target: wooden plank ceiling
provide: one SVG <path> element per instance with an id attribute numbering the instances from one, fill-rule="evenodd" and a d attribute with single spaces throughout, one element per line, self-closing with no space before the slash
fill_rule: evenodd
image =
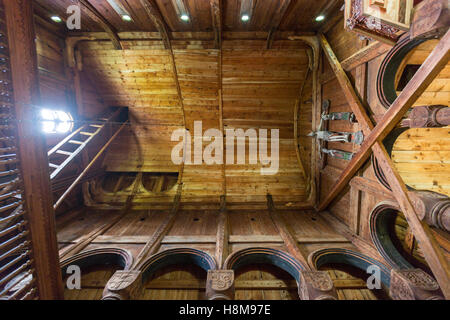
<path id="1" fill-rule="evenodd" d="M 294 110 L 308 67 L 308 47 L 300 41 L 283 40 L 275 36 L 270 50 L 266 50 L 269 31 L 277 29 L 281 32 L 315 32 L 322 24 L 314 21 L 318 14 L 328 15 L 339 9 L 342 1 L 317 0 L 312 7 L 306 0 L 281 1 L 275 0 L 253 1 L 250 22 L 244 23 L 240 20 L 241 0 L 222 1 L 221 19 L 223 32 L 228 32 L 228 39 L 224 38 L 220 50 L 215 49 L 214 37 L 208 35 L 202 40 L 191 41 L 190 35 L 196 32 L 213 33 L 213 21 L 209 1 L 199 0 L 183 1 L 191 19 L 187 23 L 180 20 L 172 0 L 154 0 L 171 35 L 171 49 L 167 49 L 159 39 L 142 39 L 135 33 L 135 38 L 121 41 L 122 50 L 115 50 L 111 41 L 84 41 L 78 45 L 83 58 L 83 71 L 95 86 L 107 106 L 129 106 L 132 125 L 128 131 L 120 135 L 113 144 L 105 160 L 107 170 L 113 172 L 179 172 L 180 166 L 171 162 L 171 150 L 178 142 L 171 142 L 171 134 L 175 129 L 186 128 L 194 133 L 193 122 L 202 120 L 204 131 L 210 128 L 251 128 L 280 129 L 280 169 L 276 175 L 260 175 L 260 165 L 189 165 L 184 167 L 182 201 L 193 202 L 219 202 L 221 195 L 227 194 L 227 202 L 244 203 L 256 202 L 265 203 L 267 193 L 271 193 L 277 203 L 292 206 L 303 204 L 308 198 L 308 184 L 298 162 L 294 139 Z M 134 21 L 124 22 L 106 0 L 89 0 L 90 4 L 119 32 L 156 32 L 156 28 L 142 6 L 140 0 L 117 0 L 131 16 Z M 65 11 L 71 0 L 37 0 L 36 13 L 44 19 L 52 15 L 66 16 Z M 105 31 L 86 14 L 82 14 L 82 33 Z M 309 95 L 303 94 L 303 101 L 311 101 L 311 85 L 306 85 Z M 240 40 L 242 33 L 257 35 L 252 39 Z M 184 32 L 183 40 L 174 39 L 174 34 Z M 305 133 L 312 128 L 302 128 L 300 132 Z M 309 154 L 310 145 L 303 148 Z M 96 35 L 105 40 L 109 37 Z"/>
<path id="2" fill-rule="evenodd" d="M 319 15 L 331 16 L 341 8 L 344 1 L 338 0 L 317 0 L 312 3 L 308 0 L 222 0 L 222 18 L 224 31 L 236 32 L 251 31 L 269 32 L 273 25 L 273 21 L 280 21 L 279 30 L 284 31 L 316 31 L 327 21 L 316 22 L 315 18 Z M 150 0 L 156 4 L 171 32 L 209 32 L 213 31 L 210 0 Z M 148 18 L 140 0 L 113 0 L 129 13 L 133 21 L 128 22 L 124 21 L 107 0 L 87 0 L 91 5 L 112 25 L 120 32 L 139 31 L 153 32 L 157 30 Z M 52 15 L 57 15 L 64 19 L 67 15 L 66 11 L 68 6 L 79 3 L 78 1 L 70 0 L 34 0 L 39 16 L 48 20 Z M 82 31 L 103 31 L 100 25 L 87 15 L 82 15 Z M 177 3 L 183 4 L 190 18 L 189 22 L 185 22 L 180 19 Z M 250 7 L 250 20 L 246 22 L 241 21 L 241 8 L 244 4 Z"/>

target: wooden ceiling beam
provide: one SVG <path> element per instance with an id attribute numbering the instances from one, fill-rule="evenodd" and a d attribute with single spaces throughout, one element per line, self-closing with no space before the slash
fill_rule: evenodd
<path id="1" fill-rule="evenodd" d="M 92 19 L 98 23 L 105 31 L 110 37 L 112 42 L 115 49 L 119 50 L 123 49 L 120 39 L 114 26 L 100 14 L 96 8 L 86 0 L 80 0 L 80 3 L 84 12 Z"/>
<path id="2" fill-rule="evenodd" d="M 283 18 L 284 17 L 291 2 L 291 0 L 282 0 L 282 3 L 278 5 L 278 7 L 270 26 L 270 30 L 269 31 L 267 40 L 266 49 L 271 49 L 273 42 L 275 33 L 280 25 Z"/>
<path id="3" fill-rule="evenodd" d="M 217 50 L 221 48 L 222 38 L 222 13 L 221 0 L 210 0 L 211 11 L 212 19 L 212 23 L 214 31 L 214 46 Z"/>
<path id="4" fill-rule="evenodd" d="M 370 44 L 366 46 L 349 57 L 341 62 L 342 67 L 346 71 L 352 70 L 357 67 L 374 59 L 390 50 L 393 46 L 377 41 L 375 41 Z"/>
<path id="5" fill-rule="evenodd" d="M 382 120 L 375 128 L 368 115 L 349 79 L 338 60 L 324 35 L 320 33 L 319 37 L 326 56 L 338 80 L 346 98 L 360 125 L 366 137 L 364 144 L 341 175 L 337 183 L 330 193 L 318 207 L 319 211 L 323 211 L 343 189 L 352 177 L 370 155 L 370 149 L 372 149 L 383 171 L 397 201 L 415 237 L 420 243 L 425 258 L 441 288 L 445 298 L 450 299 L 450 271 L 446 257 L 427 224 L 420 220 L 408 195 L 408 190 L 381 141 L 401 119 L 406 112 L 421 95 L 432 81 L 448 62 L 450 45 L 450 31 L 448 31 L 409 83 L 386 113 Z"/>
<path id="6" fill-rule="evenodd" d="M 171 49 L 170 37 L 169 34 L 167 25 L 159 9 L 153 0 L 141 0 L 141 3 L 145 10 L 147 14 L 150 18 L 160 34 L 164 45 L 165 49 Z"/>

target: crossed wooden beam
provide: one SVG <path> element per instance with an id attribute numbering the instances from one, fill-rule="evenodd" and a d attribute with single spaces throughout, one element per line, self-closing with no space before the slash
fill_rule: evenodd
<path id="1" fill-rule="evenodd" d="M 325 210 L 330 204 L 341 192 L 364 163 L 369 157 L 372 150 L 386 177 L 396 199 L 414 235 L 420 244 L 423 254 L 439 284 L 446 299 L 450 299 L 450 272 L 448 263 L 439 245 L 436 241 L 428 225 L 420 220 L 408 195 L 407 187 L 399 174 L 385 148 L 382 141 L 401 120 L 405 114 L 413 105 L 449 61 L 450 31 L 447 32 L 402 92 L 394 102 L 375 127 L 367 113 L 367 112 L 343 68 L 335 55 L 326 38 L 323 34 L 319 35 L 320 42 L 326 56 L 335 74 L 347 100 L 359 123 L 366 138 L 359 152 L 355 154 L 351 161 L 341 175 L 329 194 L 318 204 L 317 211 Z"/>

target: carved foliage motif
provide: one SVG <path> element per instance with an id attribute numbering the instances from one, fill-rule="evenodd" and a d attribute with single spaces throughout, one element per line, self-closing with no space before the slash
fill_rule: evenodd
<path id="1" fill-rule="evenodd" d="M 234 270 L 208 270 L 207 280 L 206 295 L 209 300 L 230 300 L 234 298 Z"/>
<path id="2" fill-rule="evenodd" d="M 211 288 L 216 291 L 224 291 L 228 289 L 233 285 L 234 279 L 234 272 L 231 270 L 216 270 L 212 272 L 210 277 L 211 281 Z"/>
<path id="3" fill-rule="evenodd" d="M 431 299 L 436 300 L 443 299 L 441 293 L 438 283 L 430 276 L 421 269 L 415 269 L 397 270 L 393 269 L 391 273 L 391 284 L 390 293 L 392 298 L 396 300 L 426 300 Z"/>
<path id="4" fill-rule="evenodd" d="M 103 296 L 103 300 L 121 300 L 132 299 L 136 297 L 139 293 L 141 281 L 141 272 L 139 271 L 120 270 L 115 272 L 108 282 L 105 288 Z"/>
<path id="5" fill-rule="evenodd" d="M 299 295 L 302 300 L 331 300 L 336 299 L 336 294 L 333 283 L 331 279 L 326 271 L 301 271 L 301 281 L 299 291 Z"/>

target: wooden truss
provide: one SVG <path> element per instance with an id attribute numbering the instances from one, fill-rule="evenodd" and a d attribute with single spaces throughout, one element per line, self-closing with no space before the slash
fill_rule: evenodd
<path id="1" fill-rule="evenodd" d="M 415 208 L 410 200 L 406 186 L 395 167 L 382 142 L 389 133 L 402 119 L 404 115 L 426 89 L 447 63 L 449 59 L 450 37 L 450 31 L 447 31 L 434 50 L 375 127 L 342 66 L 335 55 L 329 43 L 323 34 L 319 35 L 321 45 L 328 60 L 335 74 L 347 100 L 363 131 L 366 138 L 360 150 L 352 159 L 347 167 L 343 172 L 329 194 L 317 206 L 318 211 L 324 211 L 344 188 L 359 169 L 369 157 L 371 150 L 377 159 L 386 177 L 396 199 L 414 235 L 419 242 L 425 257 L 446 298 L 450 299 L 450 270 L 446 259 L 439 245 L 436 241 L 428 225 L 419 219 Z"/>

